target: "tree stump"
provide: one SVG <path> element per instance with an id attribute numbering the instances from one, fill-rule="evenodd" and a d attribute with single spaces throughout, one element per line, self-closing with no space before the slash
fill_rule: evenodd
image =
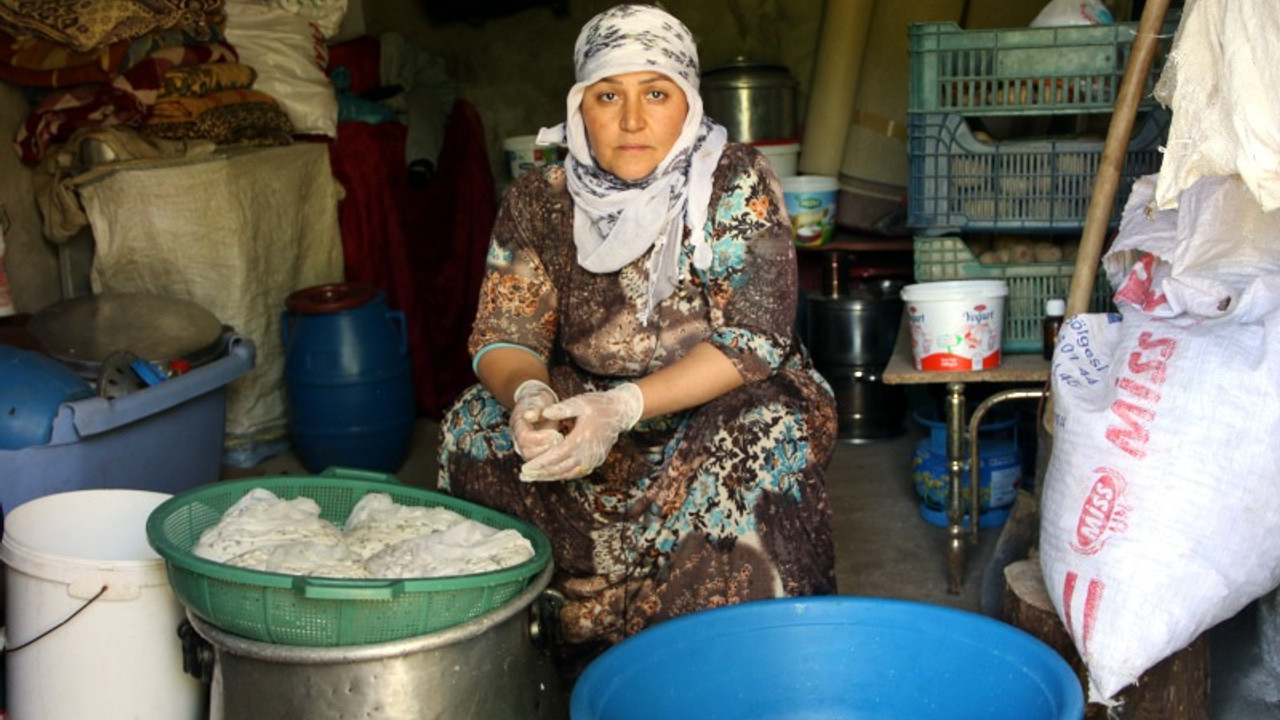
<path id="1" fill-rule="evenodd" d="M 1088 703 L 1084 720 L 1209 720 L 1209 655 L 1207 638 L 1202 635 L 1185 648 L 1175 653 L 1144 673 L 1138 682 L 1127 687 L 1115 696 L 1116 705 L 1112 707 L 1099 703 Z M 1034 558 L 1011 563 L 1005 570 L 1006 587 L 1003 605 L 1004 620 L 1043 641 L 1061 655 L 1075 671 L 1087 698 L 1088 689 L 1087 670 L 1051 601 L 1046 588 L 1038 559 Z"/>

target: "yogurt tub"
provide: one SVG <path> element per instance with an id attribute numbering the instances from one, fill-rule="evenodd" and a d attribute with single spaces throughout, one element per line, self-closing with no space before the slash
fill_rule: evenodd
<path id="1" fill-rule="evenodd" d="M 780 177 L 780 181 L 784 194 L 784 201 L 792 226 L 793 243 L 801 247 L 817 247 L 829 241 L 834 231 L 837 208 L 839 183 L 837 178 L 829 176 L 801 175 Z"/>
<path id="2" fill-rule="evenodd" d="M 920 283 L 904 286 L 901 292 L 908 318 L 915 369 L 922 371 L 975 371 L 1000 367 L 1005 299 L 1009 293 L 1007 283 L 997 280 L 970 280 Z"/>
<path id="3" fill-rule="evenodd" d="M 567 147 L 559 145 L 537 145 L 536 140 L 537 135 L 524 135 L 505 138 L 503 142 L 503 148 L 512 180 L 517 179 L 531 168 L 562 163 L 567 153 Z"/>

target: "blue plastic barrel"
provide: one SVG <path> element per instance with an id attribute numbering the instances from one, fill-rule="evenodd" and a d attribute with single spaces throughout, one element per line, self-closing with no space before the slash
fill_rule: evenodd
<path id="1" fill-rule="evenodd" d="M 690 614 L 656 625 L 609 649 L 586 668 L 571 694 L 571 720 L 777 720 L 799 718 L 830 720 L 1078 720 L 1084 717 L 1084 688 L 1067 662 L 1043 642 L 1017 628 L 985 616 L 952 608 L 908 601 L 842 596 L 757 601 Z"/>
<path id="2" fill-rule="evenodd" d="M 404 316 L 402 312 L 389 309 L 380 290 L 359 284 L 338 283 L 309 287 L 292 293 L 287 299 L 282 319 L 289 426 L 298 456 L 313 474 L 335 466 L 395 473 L 407 457 L 416 411 Z"/>

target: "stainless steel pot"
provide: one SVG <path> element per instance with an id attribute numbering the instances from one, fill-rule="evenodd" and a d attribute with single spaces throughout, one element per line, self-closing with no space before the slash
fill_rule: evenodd
<path id="1" fill-rule="evenodd" d="M 729 65 L 708 71 L 702 74 L 700 91 L 706 115 L 725 126 L 730 140 L 747 143 L 771 140 L 786 140 L 796 138 L 796 82 L 785 67 L 754 62 L 743 58 L 739 58 Z"/>
<path id="2" fill-rule="evenodd" d="M 212 645 L 214 654 L 210 695 L 210 720 L 457 720 L 561 720 L 567 716 L 566 704 L 551 658 L 534 642 L 539 630 L 534 607 L 551 579 L 550 564 L 527 590 L 498 609 L 459 626 L 413 638 L 377 644 L 323 648 L 271 644 L 243 638 L 222 631 L 194 617 L 189 618 L 197 633 Z"/>

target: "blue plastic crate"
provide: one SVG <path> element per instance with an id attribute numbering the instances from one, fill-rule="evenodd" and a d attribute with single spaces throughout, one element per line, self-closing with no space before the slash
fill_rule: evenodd
<path id="1" fill-rule="evenodd" d="M 231 332 L 224 339 L 228 350 L 221 357 L 154 386 L 112 399 L 93 397 L 61 404 L 53 420 L 51 440 L 43 445 L 0 451 L 0 503 L 6 513 L 28 500 L 55 493 L 86 489 L 136 489 L 172 493 L 218 480 L 221 474 L 227 385 L 253 368 L 256 354 L 252 340 Z"/>
<path id="2" fill-rule="evenodd" d="M 1053 232 L 1078 231 L 1085 223 L 1105 144 L 1104 138 L 1017 139 L 991 142 L 976 137 L 965 117 L 954 114 L 909 115 L 908 132 L 909 178 L 907 224 L 934 235 L 957 231 L 1016 232 Z M 1134 179 L 1159 170 L 1162 157 L 1159 147 L 1166 137 L 1170 116 L 1166 110 L 1148 112 L 1136 126 L 1126 149 L 1111 221 L 1117 224 Z"/>

